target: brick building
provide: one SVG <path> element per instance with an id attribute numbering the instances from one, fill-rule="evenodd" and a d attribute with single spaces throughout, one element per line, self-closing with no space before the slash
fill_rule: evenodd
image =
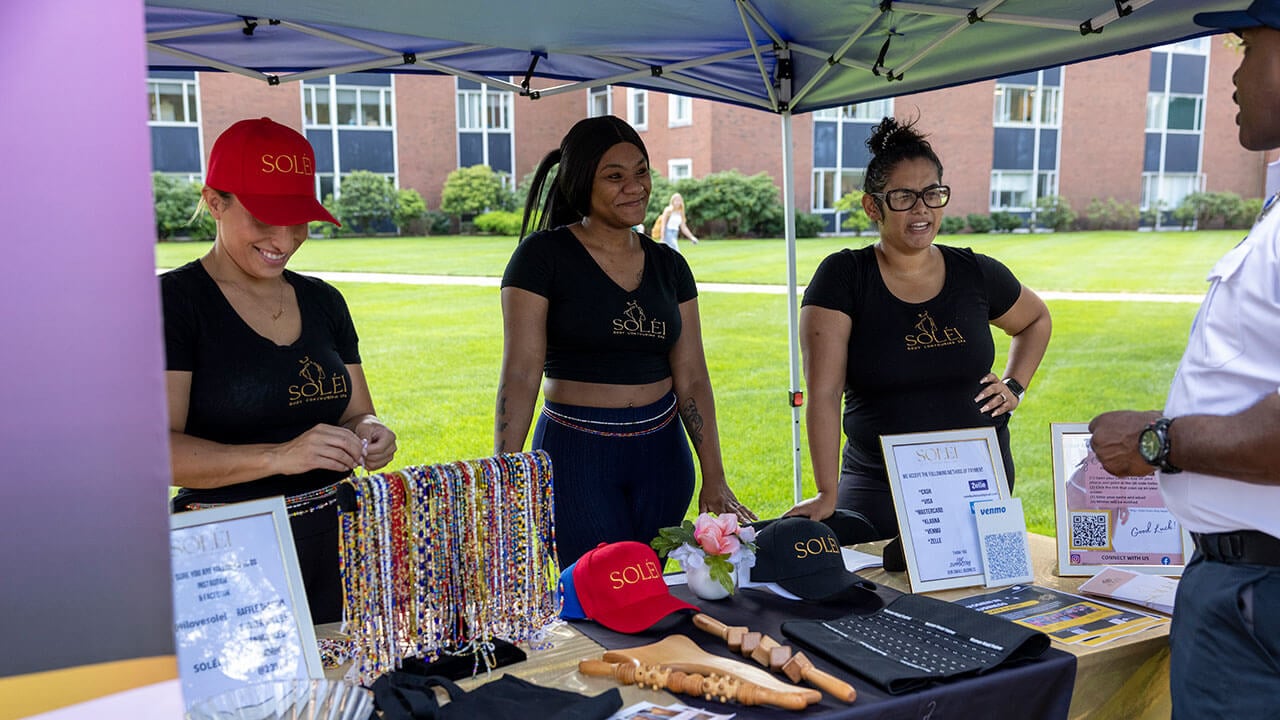
<path id="1" fill-rule="evenodd" d="M 825 216 L 829 231 L 839 226 L 834 204 L 844 192 L 861 186 L 868 130 L 885 114 L 918 119 L 945 164 L 945 181 L 953 187 L 951 216 L 1006 210 L 1028 215 L 1039 196 L 1061 195 L 1080 213 L 1094 199 L 1112 199 L 1147 210 L 1160 200 L 1169 209 L 1194 190 L 1231 191 L 1247 198 L 1264 195 L 1267 156 L 1243 150 L 1237 142 L 1231 75 L 1240 60 L 1229 37 L 1218 36 L 1050 69 L 796 116 L 793 121 L 796 208 Z M 444 177 L 458 167 L 484 163 L 519 182 L 578 118 L 610 112 L 630 121 L 645 139 L 654 168 L 670 179 L 735 169 L 745 174 L 768 173 L 782 186 L 781 121 L 770 113 L 704 100 L 620 87 L 548 95 L 533 101 L 461 78 L 407 74 L 347 74 L 272 87 L 231 73 L 154 72 L 150 75 L 153 165 L 156 171 L 202 178 L 211 140 L 238 118 L 267 115 L 304 132 L 316 148 L 320 196 L 341 192 L 341 175 L 359 168 L 385 174 L 400 187 L 417 188 L 432 209 L 439 206 Z"/>

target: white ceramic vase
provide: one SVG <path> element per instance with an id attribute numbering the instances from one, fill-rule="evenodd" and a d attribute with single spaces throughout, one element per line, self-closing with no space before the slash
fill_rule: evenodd
<path id="1" fill-rule="evenodd" d="M 727 597 L 731 594 L 721 583 L 711 577 L 709 567 L 704 564 L 699 567 L 685 569 L 687 585 L 696 596 L 705 600 L 718 600 Z M 736 588 L 738 580 L 736 566 L 731 573 Z"/>

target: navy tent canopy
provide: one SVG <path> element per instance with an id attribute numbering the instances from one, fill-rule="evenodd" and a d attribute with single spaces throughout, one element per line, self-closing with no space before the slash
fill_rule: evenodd
<path id="1" fill-rule="evenodd" d="M 611 83 L 716 100 L 777 112 L 797 113 L 927 90 L 1114 54 L 1206 34 L 1192 23 L 1194 12 L 1243 8 L 1241 0 L 936 0 L 924 2 L 853 0 L 609 0 L 467 1 L 415 0 L 147 0 L 148 62 L 153 69 L 199 69 L 237 72 L 275 83 L 339 73 L 373 70 L 454 74 L 535 97 Z M 564 81 L 548 89 L 523 88 L 520 79 L 530 75 Z"/>

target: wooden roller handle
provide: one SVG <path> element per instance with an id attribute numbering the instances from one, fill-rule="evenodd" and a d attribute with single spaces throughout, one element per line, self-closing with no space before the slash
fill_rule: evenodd
<path id="1" fill-rule="evenodd" d="M 857 695 L 856 689 L 849 684 L 816 667 L 809 667 L 804 670 L 802 676 L 804 680 L 821 690 L 846 703 L 851 703 L 855 702 Z"/>
<path id="2" fill-rule="evenodd" d="M 692 618 L 695 626 L 723 640 L 727 638 L 729 627 L 715 618 L 702 613 L 697 613 Z"/>

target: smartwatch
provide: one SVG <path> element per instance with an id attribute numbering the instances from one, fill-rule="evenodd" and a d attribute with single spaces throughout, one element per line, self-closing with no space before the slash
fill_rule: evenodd
<path id="1" fill-rule="evenodd" d="M 1026 392 L 1025 387 L 1013 377 L 1008 377 L 1002 381 L 1009 390 L 1021 401 Z"/>
<path id="2" fill-rule="evenodd" d="M 1160 417 L 1145 428 L 1139 435 L 1138 448 L 1141 457 L 1149 464 L 1160 469 L 1163 473 L 1172 474 L 1181 472 L 1181 468 L 1172 465 L 1169 459 L 1171 452 L 1171 444 L 1169 432 L 1173 419 L 1165 417 Z"/>

